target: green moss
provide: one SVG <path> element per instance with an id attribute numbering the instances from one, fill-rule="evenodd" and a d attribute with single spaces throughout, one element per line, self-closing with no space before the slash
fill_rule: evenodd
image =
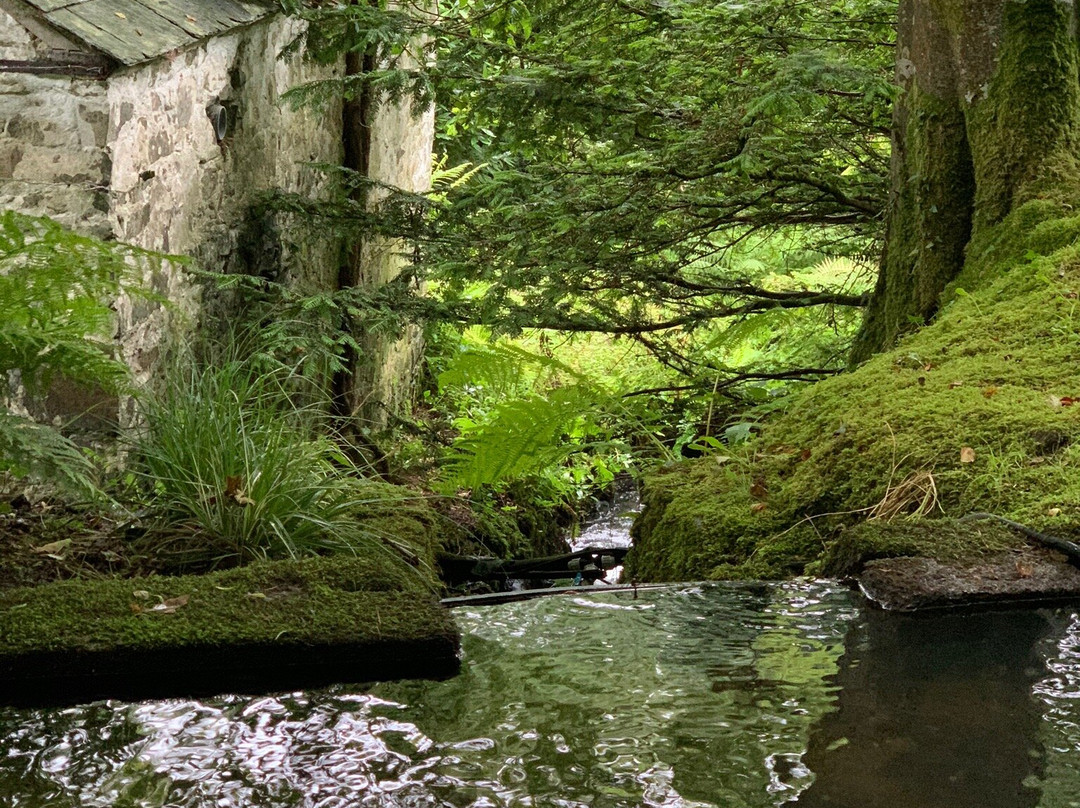
<path id="1" fill-rule="evenodd" d="M 866 521 L 840 533 L 836 539 L 829 544 L 825 553 L 812 569 L 813 573 L 833 577 L 842 577 L 858 571 L 864 563 L 875 559 L 908 556 L 930 557 L 942 561 L 966 560 L 1023 546 L 1023 539 L 1014 531 L 993 522 L 962 522 L 952 519 L 924 519 L 891 523 L 880 521 Z"/>
<path id="2" fill-rule="evenodd" d="M 928 516 L 958 517 L 971 511 L 992 511 L 1052 533 L 1072 533 L 1080 522 L 1080 402 L 1070 407 L 1070 397 L 1080 397 L 1080 251 L 1072 242 L 1080 225 L 1069 208 L 1036 200 L 1021 207 L 1001 224 L 995 238 L 985 238 L 957 285 L 973 281 L 972 287 L 954 299 L 932 324 L 847 375 L 824 381 L 791 400 L 786 412 L 765 425 L 746 460 L 718 464 L 710 457 L 666 469 L 646 482 L 646 509 L 635 531 L 635 547 L 628 562 L 628 573 L 643 580 L 790 575 L 805 570 L 838 569 L 837 557 L 851 558 L 851 550 L 834 549 L 835 542 L 861 536 L 858 558 L 898 553 L 896 527 L 850 534 L 886 496 L 903 501 L 901 483 L 916 473 L 929 473 L 936 487 L 937 505 Z M 936 536 L 936 524 L 916 549 L 934 555 L 934 543 L 964 548 L 964 535 Z M 963 462 L 963 448 L 974 449 L 974 462 Z"/>
<path id="3" fill-rule="evenodd" d="M 22 655 L 44 652 L 66 652 L 76 655 L 87 652 L 254 646 L 269 644 L 312 647 L 340 643 L 359 643 L 384 640 L 403 641 L 455 636 L 452 622 L 423 581 L 410 569 L 391 559 L 336 557 L 255 564 L 248 567 L 203 575 L 126 580 L 68 581 L 0 592 L 0 669 Z"/>
<path id="4" fill-rule="evenodd" d="M 407 488 L 377 481 L 366 481 L 364 485 L 365 492 L 371 491 L 355 515 L 364 530 L 388 543 L 402 547 L 415 554 L 418 567 L 428 575 L 431 583 L 435 583 L 433 573 L 435 557 L 445 538 L 448 526 L 446 518 L 433 509 L 425 496 Z"/>
<path id="5" fill-rule="evenodd" d="M 963 262 L 964 249 L 970 237 L 975 189 L 972 156 L 967 143 L 965 115 L 956 99 L 941 99 L 912 82 L 904 98 L 904 113 L 897 118 L 903 129 L 894 160 L 893 172 L 896 197 L 889 212 L 887 250 L 879 283 L 853 352 L 853 361 L 860 362 L 921 324 L 936 312 L 942 290 L 956 275 Z"/>
<path id="6" fill-rule="evenodd" d="M 1053 0 L 1032 0 L 1028 2 L 1006 2 L 999 36 L 1000 46 L 995 74 L 984 90 L 985 98 L 972 98 L 967 115 L 968 135 L 975 160 L 976 194 L 975 231 L 995 225 L 1026 201 L 1045 195 L 1060 199 L 1062 193 L 1072 197 L 1077 187 L 1076 163 L 1071 153 L 1080 121 L 1080 81 L 1077 74 L 1077 51 L 1071 8 Z"/>
<path id="7" fill-rule="evenodd" d="M 940 293 L 963 270 L 953 286 L 970 290 L 994 279 L 1006 259 L 1014 266 L 1025 254 L 1010 251 L 1023 236 L 1043 256 L 1072 242 L 1077 223 L 1060 214 L 1080 198 L 1080 172 L 1075 145 L 1080 139 L 1080 79 L 1072 8 L 1052 0 L 1005 1 L 999 26 L 988 18 L 977 22 L 954 3 L 934 4 L 945 40 L 953 39 L 953 51 L 924 42 L 908 43 L 918 65 L 898 104 L 887 242 L 879 283 L 851 357 L 857 365 L 930 319 L 950 297 Z M 992 76 L 984 82 L 980 74 L 978 46 L 966 54 L 957 46 L 982 25 L 991 25 L 998 48 Z M 952 69 L 972 83 L 959 98 L 947 84 L 936 88 L 944 97 L 921 85 L 923 74 L 931 84 L 935 73 Z M 1045 225 L 1043 232 L 1032 238 L 1031 226 Z"/>

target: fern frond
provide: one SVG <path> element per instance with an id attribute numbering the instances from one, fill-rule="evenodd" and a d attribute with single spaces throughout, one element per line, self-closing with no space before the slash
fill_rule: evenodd
<path id="1" fill-rule="evenodd" d="M 587 376 L 555 358 L 532 352 L 514 343 L 505 342 L 462 351 L 439 378 L 441 391 L 453 387 L 469 389 L 470 395 L 492 406 L 484 414 L 472 420 L 458 419 L 459 435 L 445 464 L 445 485 L 451 489 L 473 489 L 487 485 L 495 486 L 548 470 L 574 454 L 601 443 L 610 443 L 612 434 L 630 432 L 652 443 L 660 455 L 668 456 L 669 452 L 626 406 L 619 395 L 610 392 Z"/>
<path id="2" fill-rule="evenodd" d="M 69 492 L 90 498 L 100 496 L 94 480 L 94 467 L 85 454 L 70 440 L 51 427 L 35 423 L 29 419 L 0 411 L 0 472 L 17 480 L 27 477 L 50 481 Z"/>
<path id="3" fill-rule="evenodd" d="M 580 438 L 598 432 L 600 418 L 605 412 L 603 400 L 583 384 L 553 390 L 546 396 L 533 395 L 505 402 L 497 408 L 487 420 L 463 434 L 455 444 L 446 467 L 448 487 L 473 489 L 521 478 L 548 468 L 583 448 Z"/>

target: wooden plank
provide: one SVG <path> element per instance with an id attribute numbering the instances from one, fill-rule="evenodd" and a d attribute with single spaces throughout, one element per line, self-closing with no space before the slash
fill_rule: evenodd
<path id="1" fill-rule="evenodd" d="M 591 595 L 609 592 L 628 594 L 633 599 L 637 599 L 637 593 L 694 585 L 693 583 L 681 583 L 673 582 L 661 584 L 647 584 L 587 585 L 568 587 L 552 587 L 548 588 L 452 597 L 443 598 L 440 602 L 443 606 L 450 607 L 490 605 L 509 602 L 515 602 L 549 596 L 570 595 Z"/>
<path id="2" fill-rule="evenodd" d="M 0 73 L 10 72 L 37 75 L 63 75 L 96 78 L 105 78 L 109 71 L 109 67 L 104 57 L 99 56 L 100 62 L 95 64 L 72 61 L 24 60 L 0 60 Z"/>
<path id="3" fill-rule="evenodd" d="M 194 0 L 132 0 L 152 10 L 167 20 L 180 27 L 193 36 L 200 39 L 226 32 L 236 27 L 238 18 L 247 22 L 247 11 L 241 6 L 231 0 Z M 263 15 L 269 14 L 270 9 L 263 9 Z"/>
<path id="4" fill-rule="evenodd" d="M 26 0 L 29 4 L 43 12 L 48 13 L 64 8 L 80 4 L 88 0 Z"/>
<path id="5" fill-rule="evenodd" d="M 235 5 L 239 6 L 242 10 L 237 16 L 233 18 L 238 24 L 244 24 L 249 23 L 268 15 L 274 11 L 275 9 L 267 3 L 259 2 L 259 0 L 235 0 Z"/>
<path id="6" fill-rule="evenodd" d="M 127 64 L 133 64 L 165 53 L 193 42 L 194 38 L 188 32 L 149 9 L 130 0 L 89 0 L 79 5 L 63 11 L 83 20 L 92 26 L 109 34 L 109 41 L 118 40 L 124 43 L 124 57 L 118 53 L 113 55 Z M 137 52 L 139 57 L 130 62 L 132 52 Z M 88 39 L 89 44 L 97 46 L 97 42 Z"/>
<path id="7" fill-rule="evenodd" d="M 47 15 L 47 20 L 62 30 L 69 32 L 77 38 L 94 48 L 112 57 L 123 64 L 135 64 L 145 59 L 142 50 L 118 38 L 107 31 L 76 15 L 70 9 L 61 9 Z"/>

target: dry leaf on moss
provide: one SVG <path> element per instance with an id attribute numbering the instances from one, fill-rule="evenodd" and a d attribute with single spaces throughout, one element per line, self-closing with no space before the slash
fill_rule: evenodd
<path id="1" fill-rule="evenodd" d="M 960 453 L 960 463 L 971 463 L 975 462 L 976 457 L 974 449 L 970 447 L 962 447 Z"/>
<path id="2" fill-rule="evenodd" d="M 63 539 L 33 548 L 33 552 L 40 554 L 49 555 L 53 557 L 64 550 L 72 543 L 72 539 Z"/>
<path id="3" fill-rule="evenodd" d="M 165 600 L 149 609 L 150 612 L 168 614 L 176 612 L 180 608 L 188 604 L 189 599 L 189 595 L 182 595 L 177 597 Z"/>

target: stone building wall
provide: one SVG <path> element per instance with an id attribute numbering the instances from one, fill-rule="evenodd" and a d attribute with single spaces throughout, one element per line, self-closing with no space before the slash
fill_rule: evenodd
<path id="1" fill-rule="evenodd" d="M 317 66 L 296 55 L 281 60 L 277 55 L 300 32 L 301 21 L 277 15 L 138 65 L 102 70 L 98 79 L 85 75 L 109 64 L 102 56 L 58 34 L 36 31 L 34 37 L 4 11 L 0 0 L 0 60 L 70 62 L 74 74 L 0 71 L 0 206 L 53 218 L 81 232 L 192 258 L 201 269 L 227 272 L 244 271 L 322 291 L 337 288 L 341 246 L 333 240 L 291 239 L 294 225 L 279 214 L 252 213 L 266 192 L 278 189 L 316 198 L 325 192 L 327 178 L 310 163 L 341 164 L 343 148 L 341 103 L 314 110 L 292 108 L 280 98 L 289 88 L 339 74 L 340 67 Z M 200 303 L 180 270 L 165 269 L 146 279 L 151 290 L 173 302 L 168 308 L 143 300 L 118 300 L 118 343 L 138 382 L 148 381 L 169 337 L 197 323 Z M 434 112 L 415 116 L 408 102 L 379 104 L 369 134 L 368 174 L 376 181 L 421 193 L 429 188 Z M 380 421 L 411 399 L 421 343 L 413 330 L 403 339 L 370 338 L 355 382 L 365 416 Z M 362 247 L 362 283 L 377 285 L 397 275 L 406 260 L 398 243 L 375 239 Z M 206 111 L 211 104 L 223 105 L 228 115 L 228 134 L 219 142 Z M 58 414 L 77 412 L 82 405 L 75 394 Z"/>
<path id="2" fill-rule="evenodd" d="M 102 237 L 111 235 L 107 193 L 111 168 L 106 150 L 108 127 L 107 87 L 100 80 L 62 76 L 43 76 L 0 72 L 0 208 L 9 208 L 36 215 L 46 215 L 89 234 Z M 0 60 L 29 61 L 41 57 L 43 41 L 30 37 L 25 29 L 0 10 Z"/>
<path id="3" fill-rule="evenodd" d="M 434 108 L 430 107 L 417 116 L 409 99 L 397 104 L 379 103 L 372 122 L 368 146 L 368 176 L 381 183 L 408 191 L 422 193 L 430 190 L 434 127 Z M 356 382 L 362 393 L 364 403 L 358 413 L 376 427 L 385 426 L 388 414 L 406 411 L 414 396 L 423 347 L 420 329 L 411 325 L 400 339 L 394 340 L 378 337 L 366 339 L 363 347 L 367 353 L 364 364 L 358 371 Z M 400 242 L 377 238 L 365 244 L 362 251 L 362 283 L 376 287 L 397 276 L 411 259 Z M 374 194 L 373 204 L 378 205 L 378 194 Z"/>
<path id="4" fill-rule="evenodd" d="M 108 149 L 112 157 L 110 206 L 116 237 L 145 248 L 191 256 L 199 267 L 212 271 L 244 271 L 286 278 L 313 288 L 333 288 L 340 254 L 336 243 L 298 246 L 281 241 L 284 224 L 275 217 L 252 217 L 252 207 L 268 192 L 279 189 L 314 197 L 322 194 L 327 178 L 310 163 L 340 163 L 342 146 L 340 107 L 320 113 L 291 109 L 280 97 L 287 89 L 332 73 L 295 57 L 285 60 L 273 58 L 298 33 L 298 21 L 277 17 L 150 64 L 120 71 L 110 78 L 108 88 L 109 122 Z M 148 373 L 159 353 L 160 335 L 169 330 L 164 323 L 177 312 L 130 301 L 119 308 L 121 345 L 138 378 Z M 178 274 L 153 278 L 154 290 L 180 302 L 180 311 L 193 312 Z M 215 103 L 226 107 L 229 131 L 219 143 L 206 109 Z"/>

